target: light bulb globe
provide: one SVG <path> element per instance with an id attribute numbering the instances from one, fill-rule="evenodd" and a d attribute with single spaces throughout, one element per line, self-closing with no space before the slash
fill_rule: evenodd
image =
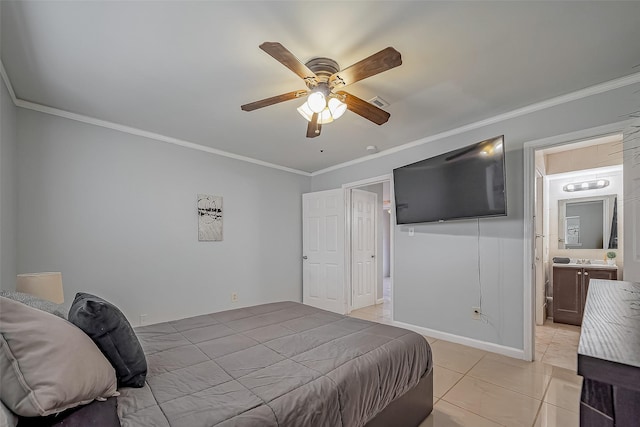
<path id="1" fill-rule="evenodd" d="M 321 92 L 314 92 L 309 95 L 307 99 L 307 103 L 312 112 L 317 113 L 322 112 L 325 108 L 327 104 L 326 103 L 325 95 Z"/>
<path id="2" fill-rule="evenodd" d="M 319 114 L 318 123 L 321 124 L 327 124 L 332 122 L 333 118 L 329 109 L 330 108 L 326 108 L 320 113 Z"/>
<path id="3" fill-rule="evenodd" d="M 347 105 L 336 98 L 331 98 L 328 103 L 328 107 L 331 112 L 332 116 L 334 120 L 337 119 L 343 115 L 347 108 Z"/>
<path id="4" fill-rule="evenodd" d="M 314 113 L 311 110 L 308 105 L 305 101 L 301 106 L 297 108 L 297 110 L 306 120 L 310 122 Z"/>

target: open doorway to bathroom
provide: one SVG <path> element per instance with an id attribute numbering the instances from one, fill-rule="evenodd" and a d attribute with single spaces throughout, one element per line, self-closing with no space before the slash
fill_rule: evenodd
<path id="1" fill-rule="evenodd" d="M 617 134 L 535 150 L 535 166 L 534 207 L 535 213 L 534 228 L 535 346 L 534 359 L 576 372 L 577 353 L 582 317 L 589 282 L 592 278 L 618 280 L 623 278 L 624 260 L 622 236 L 623 170 L 623 136 Z"/>

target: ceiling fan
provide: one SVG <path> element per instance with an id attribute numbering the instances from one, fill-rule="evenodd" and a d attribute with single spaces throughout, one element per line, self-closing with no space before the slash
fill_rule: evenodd
<path id="1" fill-rule="evenodd" d="M 396 67 L 402 64 L 401 54 L 392 47 L 388 47 L 340 71 L 338 63 L 330 58 L 320 57 L 314 58 L 303 64 L 292 53 L 279 43 L 275 42 L 266 42 L 258 46 L 264 51 L 302 78 L 308 89 L 294 91 L 243 105 L 240 108 L 245 111 L 251 111 L 282 102 L 307 96 L 305 103 L 298 108 L 299 113 L 309 121 L 306 136 L 311 139 L 320 135 L 322 125 L 328 123 L 341 116 L 347 109 L 379 125 L 386 123 L 390 117 L 389 113 L 357 97 L 339 89 L 356 82 Z"/>

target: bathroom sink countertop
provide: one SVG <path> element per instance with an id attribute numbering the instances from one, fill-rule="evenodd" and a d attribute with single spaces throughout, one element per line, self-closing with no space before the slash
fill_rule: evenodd
<path id="1" fill-rule="evenodd" d="M 588 263 L 567 263 L 569 264 L 554 263 L 553 266 L 556 267 L 560 267 L 581 268 L 604 269 L 618 269 L 618 265 L 614 265 L 595 263 L 590 264 Z"/>

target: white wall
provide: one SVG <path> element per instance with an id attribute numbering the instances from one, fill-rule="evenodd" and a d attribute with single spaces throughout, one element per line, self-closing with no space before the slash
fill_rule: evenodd
<path id="1" fill-rule="evenodd" d="M 0 289 L 15 290 L 17 259 L 16 253 L 18 209 L 16 171 L 17 149 L 16 114 L 16 109 L 4 84 L 0 82 Z"/>
<path id="2" fill-rule="evenodd" d="M 310 181 L 308 177 L 184 148 L 25 109 L 18 109 L 19 213 L 18 272 L 62 271 L 66 302 L 79 291 L 92 292 L 113 302 L 137 325 L 141 314 L 147 314 L 148 323 L 242 306 L 281 300 L 301 301 L 302 289 L 301 252 L 302 248 L 301 194 L 310 190 Z M 223 196 L 224 242 L 197 242 L 196 196 L 199 192 Z M 231 304 L 230 292 L 238 292 L 239 303 Z"/>
<path id="3" fill-rule="evenodd" d="M 313 176 L 311 184 L 313 191 L 337 188 L 343 184 L 390 173 L 394 168 L 426 158 L 498 135 L 505 134 L 507 178 L 508 217 L 481 219 L 481 258 L 483 311 L 489 322 L 472 320 L 471 307 L 478 304 L 480 294 L 477 267 L 477 223 L 473 220 L 415 226 L 415 237 L 408 237 L 407 226 L 396 226 L 393 303 L 395 320 L 423 327 L 523 350 L 523 279 L 524 275 L 523 154 L 522 146 L 525 142 L 617 122 L 636 108 L 637 96 L 633 92 L 640 89 L 637 84 L 580 99 L 469 131 L 332 171 Z"/>

